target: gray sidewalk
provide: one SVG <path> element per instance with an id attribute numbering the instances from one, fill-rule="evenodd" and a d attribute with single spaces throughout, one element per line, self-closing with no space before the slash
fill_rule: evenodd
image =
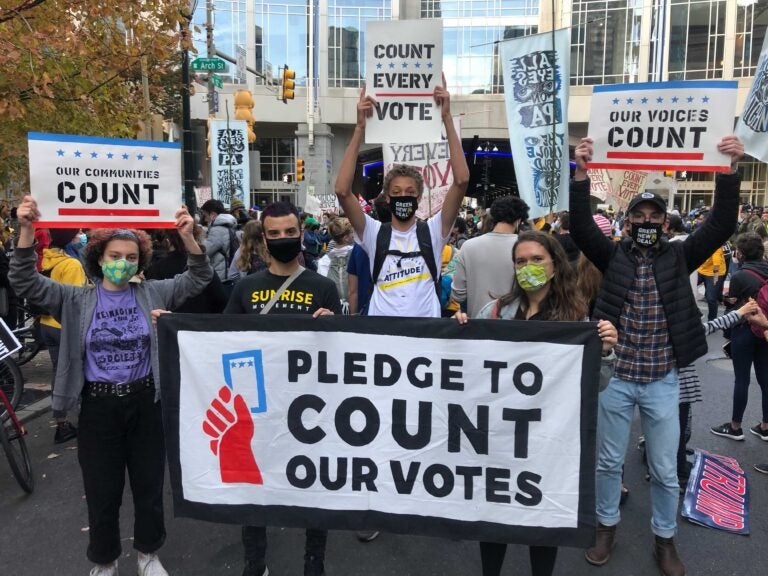
<path id="1" fill-rule="evenodd" d="M 7 576 L 87 575 L 90 566 L 85 556 L 88 525 L 75 441 L 61 446 L 52 445 L 53 429 L 49 414 L 37 415 L 44 405 L 39 403 L 28 408 L 29 447 L 32 454 L 37 486 L 35 493 L 27 497 L 11 478 L 6 461 L 0 457 L 0 517 L 7 528 L 0 533 L 0 575 Z M 710 435 L 708 427 L 727 421 L 731 408 L 732 374 L 729 364 L 722 360 L 720 335 L 710 337 L 710 355 L 698 363 L 704 386 L 705 402 L 694 405 L 694 431 L 690 445 L 735 457 L 746 470 L 750 485 L 751 536 L 745 537 L 700 527 L 680 519 L 678 543 L 690 575 L 763 576 L 768 561 L 768 477 L 752 470 L 752 463 L 768 461 L 768 444 L 748 433 L 744 442 L 736 442 Z M 352 533 L 335 531 L 329 535 L 326 568 L 327 576 L 452 576 L 481 574 L 477 543 L 411 536 L 383 535 L 370 544 L 359 544 Z M 657 574 L 651 554 L 649 489 L 634 441 L 640 433 L 636 420 L 624 475 L 631 492 L 618 533 L 618 544 L 609 565 L 597 569 L 584 562 L 582 550 L 561 548 L 555 574 L 579 576 L 645 576 Z M 173 518 L 170 491 L 166 488 L 166 518 L 168 539 L 160 555 L 172 576 L 233 576 L 242 574 L 242 550 L 239 527 Z M 301 576 L 304 536 L 301 530 L 271 528 L 268 561 L 272 576 Z M 122 521 L 124 554 L 121 560 L 121 575 L 135 575 L 135 554 L 131 546 L 132 517 L 130 491 L 126 490 Z M 523 546 L 509 546 L 504 576 L 530 574 L 527 551 Z M 759 418 L 759 389 L 753 385 L 745 424 L 753 425 Z M 42 367 L 29 367 L 31 385 L 46 382 Z"/>

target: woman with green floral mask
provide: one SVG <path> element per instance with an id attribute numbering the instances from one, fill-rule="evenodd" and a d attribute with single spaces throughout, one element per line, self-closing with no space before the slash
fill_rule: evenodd
<path id="1" fill-rule="evenodd" d="M 76 286 L 55 282 L 35 270 L 34 226 L 42 217 L 33 197 L 26 196 L 17 210 L 20 232 L 8 276 L 16 294 L 45 309 L 61 323 L 60 359 L 52 402 L 54 410 L 74 410 L 80 401 L 78 451 L 89 518 L 87 557 L 94 563 L 90 576 L 116 576 L 122 551 L 119 516 L 127 470 L 133 495 L 135 518 L 132 542 L 138 553 L 138 576 L 168 576 L 156 554 L 166 538 L 163 516 L 163 491 L 165 456 L 158 380 L 160 361 L 156 335 L 150 315 L 154 309 L 171 309 L 202 292 L 213 277 L 213 268 L 193 236 L 194 221 L 184 208 L 176 212 L 176 227 L 187 251 L 187 271 L 170 280 L 150 280 L 139 283 L 130 282 L 151 260 L 151 242 L 147 234 L 141 230 L 111 229 L 94 230 L 85 249 L 85 268 L 96 285 Z"/>
<path id="2" fill-rule="evenodd" d="M 478 314 L 477 318 L 549 321 L 582 321 L 588 319 L 588 306 L 582 294 L 578 292 L 575 273 L 561 244 L 552 236 L 535 230 L 521 232 L 512 252 L 516 280 L 509 293 L 487 304 Z M 482 576 L 498 576 L 501 572 L 507 544 L 487 542 L 480 542 Z M 537 576 L 548 576 L 553 573 L 557 555 L 557 547 L 541 546 L 529 546 L 529 553 L 532 575 Z M 601 379 L 611 373 L 615 356 L 612 351 L 617 339 L 617 329 L 608 321 L 602 320 L 597 323 L 597 331 L 603 343 L 603 365 L 601 369 Z M 459 312 L 453 317 L 463 324 L 467 322 L 467 314 Z"/>

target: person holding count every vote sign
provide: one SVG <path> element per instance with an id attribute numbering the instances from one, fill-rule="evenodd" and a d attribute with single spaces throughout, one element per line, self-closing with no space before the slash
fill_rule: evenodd
<path id="1" fill-rule="evenodd" d="M 588 304 L 578 290 L 575 273 L 562 246 L 553 236 L 534 230 L 521 232 L 512 250 L 511 256 L 514 267 L 516 280 L 507 294 L 486 304 L 478 313 L 477 318 L 487 319 L 554 321 L 580 321 L 588 319 Z M 505 543 L 480 542 L 482 576 L 500 576 L 507 547 Z M 553 546 L 529 546 L 529 552 L 532 576 L 549 576 L 553 573 L 558 549 Z M 612 352 L 617 336 L 616 327 L 606 319 L 597 322 L 597 331 L 603 343 L 602 349 L 603 357 L 600 375 L 612 373 L 615 357 Z M 460 324 L 465 324 L 468 318 L 466 313 L 457 312 L 454 316 Z"/>
<path id="2" fill-rule="evenodd" d="M 134 523 L 133 546 L 138 552 L 138 576 L 168 576 L 156 554 L 164 542 L 163 491 L 165 456 L 162 420 L 157 379 L 160 364 L 156 335 L 151 322 L 151 311 L 158 308 L 173 309 L 185 300 L 202 292 L 212 279 L 213 271 L 206 256 L 193 237 L 194 221 L 184 208 L 176 212 L 176 226 L 188 253 L 188 270 L 172 279 L 129 283 L 151 261 L 151 241 L 144 231 L 122 229 L 94 231 L 85 251 L 86 269 L 97 281 L 95 286 L 75 286 L 58 283 L 37 272 L 33 225 L 41 218 L 35 199 L 27 195 L 17 210 L 20 232 L 11 263 L 9 279 L 15 292 L 33 304 L 44 308 L 61 323 L 61 342 L 53 402 L 53 410 L 72 410 L 82 398 L 78 436 L 78 457 L 82 472 L 89 520 L 87 557 L 95 564 L 90 576 L 117 576 L 121 545 L 119 514 L 127 469 L 134 501 Z"/>

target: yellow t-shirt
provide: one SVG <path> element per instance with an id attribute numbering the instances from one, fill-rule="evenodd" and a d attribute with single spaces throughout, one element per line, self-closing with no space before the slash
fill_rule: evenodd
<path id="1" fill-rule="evenodd" d="M 724 276 L 726 273 L 724 254 L 722 248 L 718 248 L 698 269 L 699 274 L 710 277 L 715 275 L 720 276 Z M 717 272 L 715 272 L 715 267 L 717 267 Z"/>

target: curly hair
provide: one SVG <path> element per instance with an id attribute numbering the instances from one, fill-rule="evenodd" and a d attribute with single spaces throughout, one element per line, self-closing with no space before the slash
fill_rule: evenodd
<path id="1" fill-rule="evenodd" d="M 554 272 L 543 306 L 548 312 L 547 320 L 554 321 L 581 321 L 588 315 L 588 307 L 584 297 L 578 292 L 575 272 L 569 261 L 566 253 L 559 241 L 549 234 L 534 230 L 521 232 L 512 250 L 512 258 L 514 263 L 517 247 L 526 242 L 535 242 L 544 247 L 552 259 Z M 516 300 L 520 301 L 520 308 L 524 311 L 528 309 L 528 295 L 516 281 L 510 292 L 501 298 L 501 307 L 505 306 Z"/>
<path id="2" fill-rule="evenodd" d="M 383 183 L 383 192 L 388 195 L 392 181 L 397 177 L 408 177 L 414 179 L 417 189 L 417 194 L 419 197 L 422 195 L 424 187 L 424 182 L 421 172 L 412 166 L 401 164 L 394 164 L 385 177 Z"/>
<path id="3" fill-rule="evenodd" d="M 236 262 L 236 268 L 242 272 L 247 272 L 251 270 L 252 260 L 254 255 L 266 264 L 269 262 L 269 256 L 264 243 L 263 224 L 257 220 L 251 220 L 244 226 L 243 231 L 239 257 Z"/>
<path id="4" fill-rule="evenodd" d="M 138 271 L 140 272 L 148 267 L 152 256 L 152 245 L 150 237 L 147 233 L 141 230 L 127 229 L 98 229 L 92 231 L 84 253 L 86 271 L 89 276 L 102 279 L 103 275 L 100 263 L 109 242 L 113 240 L 123 240 L 136 242 L 139 249 L 139 258 Z"/>

